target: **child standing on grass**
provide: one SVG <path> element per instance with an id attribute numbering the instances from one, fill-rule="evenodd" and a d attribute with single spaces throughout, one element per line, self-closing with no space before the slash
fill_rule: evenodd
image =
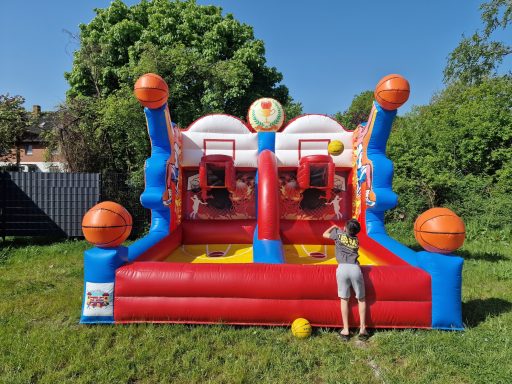
<path id="1" fill-rule="evenodd" d="M 335 253 L 338 264 L 336 275 L 338 290 L 338 295 L 341 301 L 341 312 L 343 324 L 343 328 L 340 333 L 343 340 L 349 341 L 349 323 L 348 319 L 349 309 L 350 287 L 354 289 L 358 304 L 360 323 L 359 339 L 365 341 L 369 336 L 366 329 L 365 317 L 366 313 L 365 288 L 363 276 L 358 261 L 358 256 L 359 242 L 357 236 L 361 229 L 358 220 L 352 219 L 347 221 L 343 231 L 338 227 L 333 225 L 324 232 L 323 237 L 335 241 Z"/>

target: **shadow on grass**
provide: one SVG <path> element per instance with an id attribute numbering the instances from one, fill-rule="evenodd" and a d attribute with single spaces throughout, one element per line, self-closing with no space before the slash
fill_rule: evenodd
<path id="1" fill-rule="evenodd" d="M 51 245 L 56 243 L 63 242 L 67 240 L 65 237 L 58 236 L 52 237 L 42 237 L 8 237 L 4 240 L 0 240 L 0 249 L 5 248 L 9 248 L 14 249 L 23 248 L 29 246 L 38 246 Z"/>
<path id="2" fill-rule="evenodd" d="M 464 318 L 464 323 L 469 329 L 477 326 L 491 316 L 496 316 L 508 312 L 512 310 L 512 303 L 506 300 L 495 298 L 490 298 L 486 299 L 477 299 L 462 303 L 463 314 Z"/>
<path id="3" fill-rule="evenodd" d="M 467 260 L 479 260 L 493 262 L 503 261 L 508 259 L 501 254 L 497 252 L 484 252 L 463 250 L 459 249 L 459 250 L 454 251 L 454 255 L 459 256 Z M 418 252 L 425 251 L 420 245 L 416 244 L 406 245 L 414 251 Z"/>
<path id="4" fill-rule="evenodd" d="M 30 246 L 41 246 L 50 245 L 61 242 L 65 241 L 67 239 L 60 237 L 8 237 L 4 240 L 0 240 L 0 265 L 4 264 L 15 254 L 13 250 L 24 248 Z"/>
<path id="5" fill-rule="evenodd" d="M 479 260 L 493 262 L 503 261 L 504 260 L 509 260 L 501 254 L 497 252 L 478 252 L 463 250 L 459 250 L 454 253 L 462 257 L 467 260 Z"/>
<path id="6" fill-rule="evenodd" d="M 414 251 L 419 252 L 425 251 L 420 245 L 416 244 L 411 244 L 407 245 L 407 246 Z"/>

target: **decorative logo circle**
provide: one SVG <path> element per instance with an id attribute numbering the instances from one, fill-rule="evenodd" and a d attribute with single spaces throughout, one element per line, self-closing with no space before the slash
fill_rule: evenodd
<path id="1" fill-rule="evenodd" d="M 257 131 L 270 132 L 274 132 L 279 130 L 283 124 L 285 116 L 284 110 L 281 104 L 273 98 L 261 98 L 252 103 L 248 112 L 248 120 L 252 128 Z"/>

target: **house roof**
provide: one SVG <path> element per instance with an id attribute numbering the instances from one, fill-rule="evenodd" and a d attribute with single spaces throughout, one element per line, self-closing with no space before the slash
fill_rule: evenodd
<path id="1" fill-rule="evenodd" d="M 34 123 L 27 128 L 22 136 L 21 141 L 23 143 L 40 143 L 44 141 L 42 138 L 42 133 L 51 130 L 55 128 L 57 124 L 57 112 L 41 112 L 36 120 L 35 119 Z"/>

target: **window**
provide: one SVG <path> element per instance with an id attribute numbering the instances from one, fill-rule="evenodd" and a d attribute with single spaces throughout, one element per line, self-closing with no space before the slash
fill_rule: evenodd
<path id="1" fill-rule="evenodd" d="M 33 155 L 33 146 L 29 144 L 25 146 L 25 154 L 30 156 Z"/>
<path id="2" fill-rule="evenodd" d="M 33 164 L 29 164 L 28 163 L 26 172 L 39 172 L 40 170 L 38 166 Z"/>

